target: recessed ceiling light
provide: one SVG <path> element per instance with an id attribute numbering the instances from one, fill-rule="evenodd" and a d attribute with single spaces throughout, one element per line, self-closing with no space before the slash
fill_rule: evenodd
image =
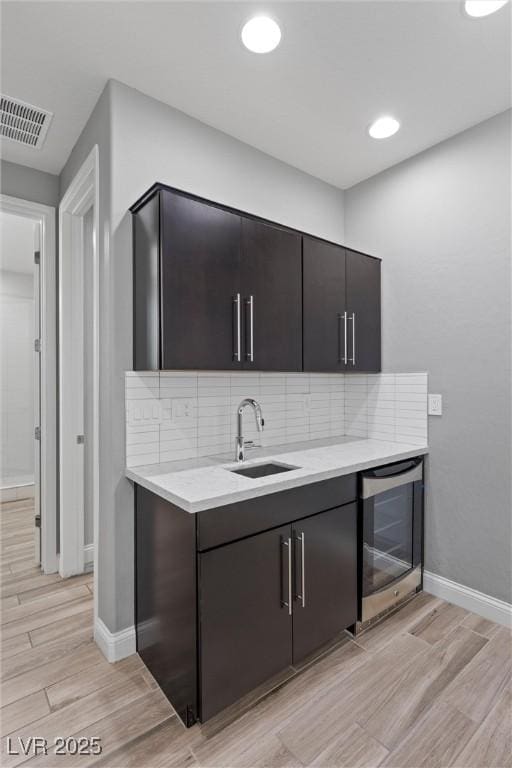
<path id="1" fill-rule="evenodd" d="M 265 16 L 256 16 L 249 20 L 244 26 L 241 33 L 242 41 L 249 50 L 255 53 L 267 53 L 273 50 L 279 45 L 281 38 L 281 31 L 279 26 L 276 21 L 269 17 Z"/>
<path id="2" fill-rule="evenodd" d="M 371 137 L 377 139 L 382 139 L 387 138 L 395 134 L 400 129 L 400 123 L 394 118 L 390 116 L 383 116 L 374 121 L 369 128 L 368 132 Z"/>
<path id="3" fill-rule="evenodd" d="M 466 0 L 465 5 L 465 11 L 469 16 L 478 18 L 487 16 L 501 9 L 509 0 Z"/>

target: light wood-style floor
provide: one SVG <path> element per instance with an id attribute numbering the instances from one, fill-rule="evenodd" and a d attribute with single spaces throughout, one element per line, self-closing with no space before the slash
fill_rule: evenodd
<path id="1" fill-rule="evenodd" d="M 92 640 L 92 577 L 88 575 L 64 581 L 55 575 L 46 576 L 33 566 L 33 510 L 27 501 L 2 504 L 1 615 L 2 656 L 2 767 L 9 768 L 28 762 L 30 766 L 127 766 L 178 768 L 201 766 L 240 768 L 302 766 L 357 768 L 391 766 L 408 768 L 456 766 L 471 768 L 512 766 L 512 653 L 510 631 L 455 606 L 423 594 L 354 642 L 346 635 L 318 660 L 282 674 L 271 691 L 260 691 L 203 726 L 185 729 L 137 656 L 109 666 Z M 8 734 L 15 745 L 19 737 L 39 736 L 51 743 L 56 736 L 100 737 L 103 750 L 102 756 L 40 756 L 8 755 L 6 746 Z"/>

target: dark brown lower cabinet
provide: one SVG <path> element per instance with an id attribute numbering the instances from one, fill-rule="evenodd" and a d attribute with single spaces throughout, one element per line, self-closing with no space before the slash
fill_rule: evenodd
<path id="1" fill-rule="evenodd" d="M 354 475 L 305 486 L 303 503 L 297 502 L 298 488 L 255 499 L 193 515 L 136 485 L 136 627 L 138 652 L 187 726 L 198 720 L 205 721 L 270 678 L 308 656 L 357 621 L 357 532 L 356 479 Z M 213 547 L 210 528 L 218 521 L 218 536 Z M 327 505 L 331 506 L 334 494 L 342 505 L 322 511 Z"/>
<path id="2" fill-rule="evenodd" d="M 294 547 L 295 598 L 293 605 L 293 664 L 298 663 L 330 640 L 342 630 L 355 623 L 357 615 L 357 506 L 356 503 L 333 509 L 299 521 L 292 526 L 292 536 Z"/>
<path id="3" fill-rule="evenodd" d="M 291 535 L 290 526 L 284 526 L 210 551 L 199 555 L 200 635 L 200 663 L 201 717 L 206 720 L 292 663 L 292 618 L 283 602 L 288 586 L 286 561 L 288 556 L 283 544 Z"/>

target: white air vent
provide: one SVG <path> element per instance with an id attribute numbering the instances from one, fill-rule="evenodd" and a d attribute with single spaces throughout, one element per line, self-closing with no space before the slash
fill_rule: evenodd
<path id="1" fill-rule="evenodd" d="M 53 114 L 47 111 L 8 96 L 0 95 L 0 136 L 35 148 L 40 148 L 44 142 Z"/>

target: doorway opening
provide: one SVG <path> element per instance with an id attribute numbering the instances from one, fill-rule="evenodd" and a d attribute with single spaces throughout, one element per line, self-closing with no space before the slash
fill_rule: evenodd
<path id="1" fill-rule="evenodd" d="M 9 532 L 17 549 L 19 568 L 40 566 L 45 574 L 57 571 L 56 505 L 56 395 L 55 270 L 54 209 L 0 194 L 0 428 L 0 500 L 13 506 L 9 522 Z"/>
<path id="2" fill-rule="evenodd" d="M 39 267 L 34 259 L 35 243 L 38 225 L 30 219 L 0 211 L 0 297 L 1 358 L 0 375 L 0 384 L 2 395 L 2 426 L 0 450 L 0 487 L 4 492 L 3 501 L 34 497 L 35 470 L 40 461 L 39 442 L 34 439 L 34 430 L 39 424 L 39 357 L 34 350 L 34 340 L 39 338 L 39 319 L 35 310 Z"/>

